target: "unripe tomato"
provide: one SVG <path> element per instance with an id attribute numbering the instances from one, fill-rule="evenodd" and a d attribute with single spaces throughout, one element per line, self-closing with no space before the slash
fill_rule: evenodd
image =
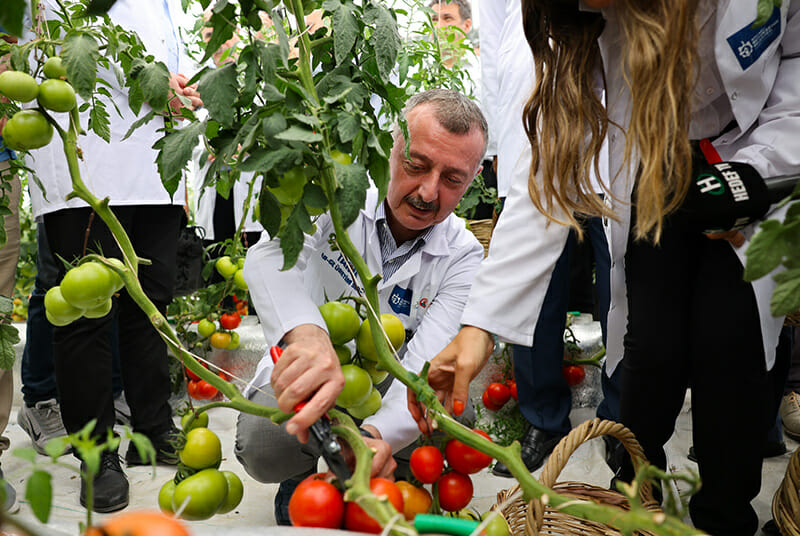
<path id="1" fill-rule="evenodd" d="M 319 310 L 325 322 L 331 340 L 334 345 L 342 345 L 355 338 L 359 331 L 361 324 L 361 320 L 353 306 L 347 303 L 335 301 L 331 301 L 319 306 Z"/>
<path id="2" fill-rule="evenodd" d="M 50 143 L 52 139 L 54 131 L 53 127 L 43 114 L 36 110 L 28 109 L 16 112 L 6 124 L 2 132 L 3 144 L 8 148 L 15 150 L 26 151 L 40 148 Z"/>
<path id="3" fill-rule="evenodd" d="M 209 468 L 200 471 L 186 478 L 177 485 L 173 497 L 173 510 L 184 506 L 180 517 L 192 521 L 209 519 L 216 513 L 225 501 L 228 491 L 228 482 L 225 476 L 218 470 Z"/>
<path id="4" fill-rule="evenodd" d="M 42 82 L 39 87 L 38 100 L 39 104 L 45 108 L 57 112 L 69 112 L 77 105 L 75 92 L 72 86 L 68 82 L 57 79 L 49 79 Z"/>
<path id="5" fill-rule="evenodd" d="M 218 510 L 216 514 L 223 514 L 228 513 L 235 509 L 240 504 L 243 497 L 243 484 L 240 478 L 234 473 L 230 471 L 221 471 L 228 483 L 228 492 L 225 500 Z"/>
<path id="6" fill-rule="evenodd" d="M 0 94 L 11 100 L 23 103 L 32 101 L 37 96 L 39 89 L 37 82 L 31 75 L 20 71 L 9 71 L 0 72 Z"/>
<path id="7" fill-rule="evenodd" d="M 65 275 L 60 285 L 63 297 L 70 303 L 76 307 L 84 309 L 92 309 L 98 307 L 111 297 L 115 290 L 115 273 L 105 266 L 97 262 L 91 261 L 82 264 L 69 270 Z"/>
<path id="8" fill-rule="evenodd" d="M 82 316 L 84 310 L 76 307 L 71 304 L 63 297 L 60 286 L 55 286 L 48 290 L 45 295 L 44 302 L 47 318 L 50 323 L 56 326 L 65 326 L 76 320 Z"/>
<path id="9" fill-rule="evenodd" d="M 481 521 L 489 519 L 487 526 L 483 530 L 482 534 L 486 536 L 509 536 L 510 532 L 510 528 L 504 516 L 498 512 L 488 511 L 481 515 Z"/>
<path id="10" fill-rule="evenodd" d="M 346 409 L 354 418 L 362 420 L 376 413 L 381 408 L 382 400 L 380 392 L 373 386 L 371 391 L 365 402 L 357 406 L 348 408 Z"/>
<path id="11" fill-rule="evenodd" d="M 345 510 L 344 526 L 347 530 L 378 534 L 382 530 L 378 522 L 371 517 L 359 506 L 354 502 L 347 502 Z M 370 490 L 378 497 L 385 496 L 396 510 L 402 513 L 404 510 L 403 497 L 401 492 L 394 482 L 384 478 L 372 478 L 370 481 Z"/>
<path id="12" fill-rule="evenodd" d="M 233 330 L 230 334 L 231 338 L 229 343 L 226 347 L 225 349 L 230 350 L 234 350 L 238 348 L 240 343 L 240 337 L 238 333 L 234 331 Z"/>
<path id="13" fill-rule="evenodd" d="M 477 450 L 454 438 L 448 441 L 445 447 L 444 454 L 449 466 L 460 473 L 467 474 L 475 473 L 487 467 L 491 463 L 492 457 Z M 481 430 L 472 430 L 483 437 L 490 440 L 489 435 Z"/>
<path id="14" fill-rule="evenodd" d="M 348 165 L 352 163 L 352 157 L 349 155 L 340 151 L 334 149 L 330 151 L 330 157 L 336 162 L 343 165 Z"/>
<path id="15" fill-rule="evenodd" d="M 247 291 L 248 290 L 248 286 L 244 278 L 243 269 L 239 268 L 234 274 L 233 279 L 234 285 L 238 288 L 242 290 Z"/>
<path id="16" fill-rule="evenodd" d="M 333 484 L 325 480 L 324 474 L 318 473 L 306 478 L 298 485 L 289 501 L 288 510 L 290 519 L 293 526 L 297 526 L 336 529 L 340 528 L 344 515 L 345 505 L 341 493 Z"/>
<path id="17" fill-rule="evenodd" d="M 337 404 L 345 408 L 356 407 L 365 403 L 371 394 L 372 388 L 372 382 L 368 373 L 353 363 L 341 367 L 345 380 L 345 384 L 337 399 Z"/>
<path id="18" fill-rule="evenodd" d="M 172 503 L 176 486 L 174 479 L 170 478 L 160 489 L 158 496 L 158 500 L 159 508 L 165 513 L 174 514 Z"/>
<path id="19" fill-rule="evenodd" d="M 394 484 L 400 489 L 403 499 L 403 514 L 407 521 L 412 521 L 417 514 L 429 512 L 433 502 L 431 494 L 425 489 L 420 487 L 415 486 L 409 482 L 405 481 L 398 481 Z"/>
<path id="20" fill-rule="evenodd" d="M 210 343 L 212 347 L 219 349 L 225 349 L 231 342 L 231 334 L 224 332 L 214 332 L 210 337 Z"/>
<path id="21" fill-rule="evenodd" d="M 92 319 L 101 318 L 105 316 L 110 313 L 113 305 L 113 300 L 110 298 L 98 306 L 85 311 L 83 316 Z"/>
<path id="22" fill-rule="evenodd" d="M 410 469 L 414 477 L 421 482 L 425 484 L 432 484 L 440 477 L 444 467 L 444 457 L 439 449 L 431 445 L 417 447 L 410 456 Z"/>
<path id="23" fill-rule="evenodd" d="M 352 355 L 350 350 L 347 346 L 343 345 L 334 345 L 334 349 L 337 355 L 340 365 L 348 364 L 352 362 Z"/>
<path id="24" fill-rule="evenodd" d="M 200 470 L 217 466 L 221 460 L 222 454 L 221 443 L 219 437 L 212 431 L 207 428 L 194 428 L 186 433 L 186 440 L 183 448 L 179 453 L 179 458 L 184 465 L 193 469 Z"/>
<path id="25" fill-rule="evenodd" d="M 241 316 L 237 313 L 225 313 L 220 316 L 220 326 L 224 329 L 228 330 L 232 330 L 238 327 L 241 321 Z"/>
<path id="26" fill-rule="evenodd" d="M 384 330 L 388 336 L 392 346 L 395 351 L 399 350 L 405 340 L 405 329 L 399 318 L 392 314 L 385 313 L 381 315 L 381 321 Z M 371 361 L 377 361 L 378 357 L 377 353 L 371 333 L 371 328 L 368 320 L 365 320 L 361 325 L 356 338 L 357 350 L 362 357 Z"/>
<path id="27" fill-rule="evenodd" d="M 207 412 L 202 412 L 196 415 L 194 419 L 187 430 L 187 426 L 190 416 L 195 414 L 191 411 L 184 415 L 181 419 L 181 427 L 187 432 L 193 429 L 198 428 L 208 428 L 209 418 Z"/>
<path id="28" fill-rule="evenodd" d="M 49 79 L 66 79 L 67 75 L 67 71 L 63 64 L 62 59 L 58 56 L 52 56 L 43 64 L 43 74 Z"/>
<path id="29" fill-rule="evenodd" d="M 234 275 L 238 269 L 229 256 L 223 256 L 218 259 L 215 263 L 215 267 L 218 272 L 223 278 L 227 279 L 231 279 Z"/>
<path id="30" fill-rule="evenodd" d="M 269 187 L 268 189 L 282 205 L 295 205 L 302 197 L 305 184 L 307 180 L 302 166 L 298 166 L 287 171 L 284 175 L 279 178 L 279 187 Z"/>
<path id="31" fill-rule="evenodd" d="M 439 479 L 437 485 L 439 502 L 442 509 L 446 511 L 453 512 L 466 507 L 473 497 L 473 485 L 469 476 L 456 471 L 451 471 L 442 475 Z"/>
<path id="32" fill-rule="evenodd" d="M 205 318 L 198 321 L 197 332 L 201 337 L 206 338 L 210 336 L 215 333 L 217 328 L 214 322 L 206 318 Z"/>

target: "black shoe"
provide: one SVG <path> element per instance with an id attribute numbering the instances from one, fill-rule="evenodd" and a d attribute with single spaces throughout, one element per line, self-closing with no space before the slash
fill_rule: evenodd
<path id="1" fill-rule="evenodd" d="M 763 458 L 768 458 L 780 456 L 787 452 L 787 448 L 784 441 L 780 440 L 781 441 L 767 441 L 764 446 L 763 453 L 762 451 Z M 690 446 L 687 458 L 691 461 L 697 463 L 697 458 L 695 452 L 694 447 Z"/>
<path id="2" fill-rule="evenodd" d="M 527 469 L 532 472 L 542 466 L 546 458 L 552 451 L 565 434 L 557 433 L 550 433 L 531 426 L 521 443 L 521 457 Z M 499 461 L 495 465 L 492 471 L 495 475 L 503 477 L 511 477 L 513 476 L 509 469 Z"/>
<path id="3" fill-rule="evenodd" d="M 117 451 L 104 451 L 101 456 L 99 472 L 94 478 L 93 494 L 94 492 L 93 511 L 100 513 L 108 513 L 120 510 L 126 507 L 129 502 L 129 483 L 122 469 Z M 86 483 L 82 478 L 80 492 L 80 505 L 87 507 L 86 491 Z M 81 473 L 86 471 L 85 462 L 81 462 Z"/>
<path id="4" fill-rule="evenodd" d="M 173 426 L 164 432 L 149 438 L 156 452 L 156 463 L 167 465 L 176 465 L 179 461 L 177 452 L 172 442 L 178 437 L 179 431 Z M 149 460 L 143 458 L 134 444 L 130 442 L 125 457 L 127 466 L 149 465 Z"/>
<path id="5" fill-rule="evenodd" d="M 291 526 L 292 524 L 289 516 L 288 507 L 290 499 L 300 481 L 292 479 L 288 479 L 281 482 L 278 490 L 275 496 L 274 503 L 274 514 L 277 525 L 281 526 Z"/>

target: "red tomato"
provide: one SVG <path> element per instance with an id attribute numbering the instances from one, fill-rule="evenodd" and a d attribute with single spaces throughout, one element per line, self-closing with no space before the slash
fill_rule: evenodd
<path id="1" fill-rule="evenodd" d="M 456 439 L 450 439 L 445 446 L 445 457 L 450 467 L 459 472 L 465 474 L 470 474 L 475 473 L 487 467 L 491 463 L 492 457 L 481 452 L 467 445 Z M 490 439 L 487 433 L 480 430 L 474 430 L 474 432 L 481 435 L 487 439 Z"/>
<path id="2" fill-rule="evenodd" d="M 482 397 L 482 401 L 484 406 L 491 411 L 498 411 L 502 407 L 495 404 L 490 400 L 489 395 L 488 389 L 483 392 Z"/>
<path id="3" fill-rule="evenodd" d="M 488 393 L 488 398 L 496 405 L 502 407 L 510 398 L 511 392 L 508 386 L 498 382 L 494 382 L 489 384 L 486 390 Z"/>
<path id="4" fill-rule="evenodd" d="M 510 390 L 510 395 L 513 400 L 517 401 L 518 399 L 517 388 L 517 384 L 515 380 L 511 379 L 512 380 L 507 380 L 507 384 Z"/>
<path id="5" fill-rule="evenodd" d="M 185 367 L 186 374 L 188 377 L 190 382 L 191 381 L 198 381 L 200 378 L 193 372 L 187 367 Z"/>
<path id="6" fill-rule="evenodd" d="M 412 453 L 410 457 L 410 468 L 412 473 L 416 479 L 425 484 L 432 484 L 438 479 L 442 472 L 444 467 L 444 459 L 442 454 L 439 449 L 430 445 L 417 447 Z"/>
<path id="7" fill-rule="evenodd" d="M 446 473 L 440 477 L 437 483 L 437 487 L 439 503 L 443 510 L 452 512 L 460 510 L 466 507 L 473 497 L 473 485 L 469 476 L 455 471 L 451 471 Z"/>
<path id="8" fill-rule="evenodd" d="M 228 330 L 232 330 L 238 327 L 241 321 L 241 317 L 239 313 L 225 313 L 220 316 L 220 324 L 223 329 Z"/>
<path id="9" fill-rule="evenodd" d="M 585 376 L 585 371 L 581 366 L 573 365 L 565 365 L 562 370 L 563 375 L 567 382 L 569 386 L 574 386 L 580 383 L 584 380 Z"/>
<path id="10" fill-rule="evenodd" d="M 348 502 L 345 509 L 344 522 L 345 529 L 358 532 L 374 533 L 377 534 L 382 531 L 382 527 L 359 506 L 353 502 Z M 395 483 L 385 478 L 374 478 L 370 480 L 370 489 L 378 497 L 385 496 L 399 513 L 403 512 L 404 507 L 402 493 Z"/>
<path id="11" fill-rule="evenodd" d="M 190 397 L 199 400 L 204 400 L 213 398 L 218 392 L 217 388 L 204 380 L 199 380 L 197 381 L 189 381 L 187 385 L 187 391 Z"/>
<path id="12" fill-rule="evenodd" d="M 290 499 L 288 507 L 289 515 L 292 525 L 299 526 L 338 529 L 342 523 L 345 507 L 342 495 L 333 484 L 325 480 L 325 474 L 319 473 L 306 478 L 298 485 Z"/>
<path id="13" fill-rule="evenodd" d="M 189 380 L 187 383 L 187 392 L 190 397 L 195 399 L 199 399 L 197 395 L 197 385 L 199 380 Z"/>

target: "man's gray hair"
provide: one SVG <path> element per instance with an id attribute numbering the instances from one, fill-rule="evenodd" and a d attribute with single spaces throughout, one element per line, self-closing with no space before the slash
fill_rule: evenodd
<path id="1" fill-rule="evenodd" d="M 431 0 L 428 6 L 429 7 L 433 8 L 433 6 L 441 4 L 456 4 L 459 10 L 459 14 L 462 20 L 465 21 L 472 18 L 471 15 L 472 12 L 470 0 Z M 494 0 L 483 0 L 486 1 L 496 1 Z"/>
<path id="2" fill-rule="evenodd" d="M 412 110 L 421 105 L 430 105 L 439 124 L 452 134 L 463 135 L 467 134 L 474 128 L 479 128 L 484 141 L 483 151 L 481 155 L 481 162 L 486 152 L 488 141 L 488 124 L 481 110 L 473 100 L 460 92 L 448 89 L 436 88 L 419 93 L 409 98 L 403 110 L 403 117 L 407 117 Z M 395 125 L 394 133 L 395 137 L 402 136 L 399 125 Z"/>

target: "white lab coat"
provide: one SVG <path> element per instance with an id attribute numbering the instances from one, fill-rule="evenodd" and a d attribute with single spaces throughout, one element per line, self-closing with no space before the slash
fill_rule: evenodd
<path id="1" fill-rule="evenodd" d="M 405 368 L 418 373 L 426 361 L 433 357 L 447 345 L 459 329 L 459 320 L 475 273 L 483 257 L 482 247 L 461 219 L 451 214 L 446 220 L 435 226 L 429 240 L 387 280 L 381 280 L 378 286 L 381 313 L 394 313 L 413 336 L 398 352 Z M 248 250 L 244 270 L 244 276 L 261 322 L 267 344 L 275 344 L 291 329 L 301 324 L 311 323 L 326 328 L 317 307 L 326 300 L 356 294 L 355 283 L 341 253 L 333 250 L 328 240 L 334 226 L 326 213 L 317 220 L 317 232 L 308 238 L 296 265 L 291 270 L 281 271 L 283 257 L 278 240 L 269 240 L 266 236 Z M 418 436 L 418 429 L 407 409 L 405 385 L 394 381 L 383 399 L 381 410 L 363 422 L 375 426 L 394 451 L 407 446 Z M 375 221 L 375 210 L 378 198 L 376 190 L 371 189 L 358 218 L 348 229 L 349 236 L 366 261 L 373 275 L 382 271 L 380 246 Z M 272 367 L 272 360 L 266 355 L 260 362 L 251 386 L 263 386 L 269 383 Z"/>
<path id="2" fill-rule="evenodd" d="M 110 197 L 110 205 L 148 205 L 183 204 L 185 195 L 182 181 L 175 195 L 171 198 L 162 184 L 155 162 L 157 152 L 151 146 L 163 135 L 156 130 L 163 127 L 163 119 L 157 118 L 139 128 L 126 141 L 120 142 L 137 118 L 129 108 L 126 88 L 120 87 L 114 74 L 108 71 L 102 71 L 97 74 L 111 84 L 109 90 L 122 116 L 116 112 L 115 105 L 102 95 L 98 97 L 105 102 L 110 117 L 111 143 L 107 143 L 93 133 L 79 137 L 78 143 L 85 159 L 80 163 L 81 177 L 91 192 L 99 198 Z M 183 46 L 169 19 L 176 20 L 183 15 L 179 0 L 167 0 L 170 17 L 166 16 L 162 2 L 140 2 L 133 0 L 118 0 L 109 12 L 111 21 L 137 33 L 148 51 L 158 61 L 162 61 L 169 67 L 190 76 L 194 68 L 183 53 Z M 56 135 L 52 143 L 31 153 L 28 163 L 44 183 L 45 193 L 34 180 L 30 182 L 32 209 L 35 218 L 63 209 L 87 206 L 79 199 L 65 200 L 72 187 L 60 139 Z M 45 12 L 50 18 L 55 5 L 54 0 L 45 0 Z M 63 125 L 67 124 L 68 114 L 54 114 Z M 81 114 L 81 124 L 85 127 L 88 122 L 88 112 Z M 141 115 L 147 113 L 148 105 L 143 104 Z"/>
<path id="3" fill-rule="evenodd" d="M 713 51 L 721 82 L 739 127 L 715 140 L 714 144 L 723 159 L 750 163 L 765 177 L 800 171 L 800 68 L 800 0 L 785 1 L 780 9 L 780 34 L 746 70 L 742 68 L 727 38 L 755 21 L 756 3 L 718 0 L 715 17 L 707 0 L 700 5 L 703 35 L 712 35 Z M 481 327 L 510 342 L 531 346 L 536 323 L 555 263 L 563 249 L 568 229 L 552 223 L 545 228 L 546 220 L 528 198 L 527 183 L 530 155 L 529 150 L 513 182 L 506 206 L 494 231 L 488 256 L 477 274 L 462 320 L 463 324 Z M 617 173 L 622 167 L 625 138 L 620 129 L 609 127 L 609 177 L 618 177 L 611 185 L 613 194 L 624 202 L 613 207 L 621 221 L 609 220 L 606 228 L 611 256 L 611 306 L 608 317 L 608 366 L 611 371 L 622 358 L 627 315 L 624 260 L 630 225 L 630 202 L 634 178 L 627 172 Z M 775 283 L 770 275 L 753 283 L 761 319 L 762 340 L 767 369 L 774 364 L 777 337 L 784 318 L 770 315 L 769 302 Z M 603 54 L 607 81 L 622 80 L 618 72 L 608 71 L 619 66 L 614 49 L 615 22 L 611 11 L 599 43 Z M 625 87 L 608 87 L 607 95 L 611 121 L 621 125 L 627 124 L 629 96 Z M 697 107 L 717 98 L 712 87 L 697 89 Z M 759 225 L 754 224 L 742 231 L 748 241 L 735 251 L 742 261 L 750 239 Z M 770 217 L 782 219 L 785 208 L 771 212 Z"/>

